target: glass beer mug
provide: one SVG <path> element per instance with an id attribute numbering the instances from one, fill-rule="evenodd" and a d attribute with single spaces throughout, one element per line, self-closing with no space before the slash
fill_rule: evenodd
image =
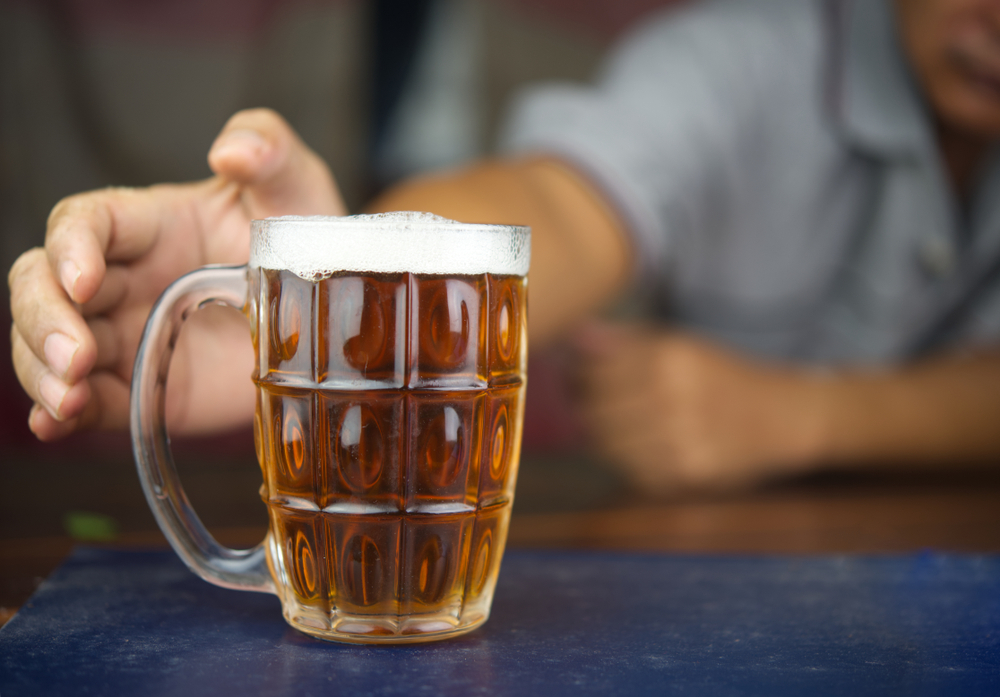
<path id="1" fill-rule="evenodd" d="M 352 642 L 420 642 L 467 633 L 487 620 L 506 537 L 519 459 L 526 367 L 526 295 L 531 231 L 522 227 L 461 224 L 425 214 L 387 214 L 344 218 L 288 217 L 252 221 L 250 263 L 240 267 L 206 267 L 184 276 L 166 290 L 150 315 L 134 368 L 131 413 L 133 445 L 145 494 L 162 530 L 185 563 L 205 580 L 224 587 L 276 593 L 287 621 L 297 629 L 323 639 Z M 256 385 L 255 438 L 270 526 L 264 541 L 251 550 L 231 550 L 214 541 L 191 508 L 177 476 L 164 426 L 164 391 L 170 358 L 182 321 L 202 306 L 221 303 L 240 310 L 249 318 L 257 362 L 252 377 Z"/>

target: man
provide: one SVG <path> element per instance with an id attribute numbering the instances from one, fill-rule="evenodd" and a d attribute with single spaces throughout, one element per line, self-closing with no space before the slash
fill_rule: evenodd
<path id="1" fill-rule="evenodd" d="M 655 300 L 664 326 L 586 326 L 574 340 L 584 359 L 582 403 L 598 445 L 649 491 L 740 485 L 825 464 L 928 466 L 990 461 L 1000 455 L 1000 352 L 1000 168 L 989 158 L 1000 131 L 1000 8 L 990 0 L 724 0 L 704 2 L 648 24 L 621 47 L 596 89 L 553 89 L 527 99 L 512 122 L 507 157 L 403 184 L 373 203 L 372 210 L 423 209 L 460 220 L 527 223 L 534 228 L 530 332 L 536 345 L 567 331 L 635 285 Z M 125 427 L 132 356 L 149 306 L 171 279 L 204 263 L 240 263 L 247 259 L 248 219 L 281 214 L 344 214 L 344 207 L 326 166 L 272 112 L 252 111 L 234 115 L 209 152 L 215 178 L 194 184 L 96 192 L 66 199 L 52 212 L 45 249 L 28 251 L 11 270 L 14 360 L 21 383 L 36 402 L 29 424 L 41 439 L 58 438 L 80 427 Z M 212 431 L 251 419 L 250 346 L 238 316 L 193 319 L 174 358 L 167 414 L 176 432 Z"/>

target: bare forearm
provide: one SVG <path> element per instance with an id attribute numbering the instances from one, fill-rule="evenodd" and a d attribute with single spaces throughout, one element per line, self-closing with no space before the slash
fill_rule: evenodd
<path id="1" fill-rule="evenodd" d="M 530 298 L 529 331 L 533 343 L 545 342 L 606 302 L 624 285 L 630 263 L 630 252 L 620 225 L 595 190 L 569 168 L 554 160 L 490 160 L 465 169 L 411 180 L 387 192 L 368 208 L 373 211 L 410 210 L 428 211 L 460 221 L 529 225 L 532 229 L 532 261 L 530 273 Z"/>
<path id="2" fill-rule="evenodd" d="M 872 464 L 918 466 L 966 466 L 970 464 L 1000 463 L 1000 351 L 972 355 L 943 356 L 892 371 L 844 374 L 824 381 L 820 389 L 824 424 L 817 458 L 842 464 Z"/>

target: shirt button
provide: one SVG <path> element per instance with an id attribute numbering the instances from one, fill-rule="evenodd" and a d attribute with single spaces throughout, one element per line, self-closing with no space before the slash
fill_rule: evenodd
<path id="1" fill-rule="evenodd" d="M 925 271 L 935 278 L 946 278 L 954 273 L 956 265 L 956 254 L 953 246 L 945 237 L 934 236 L 922 239 L 918 246 L 918 256 L 921 264 Z"/>

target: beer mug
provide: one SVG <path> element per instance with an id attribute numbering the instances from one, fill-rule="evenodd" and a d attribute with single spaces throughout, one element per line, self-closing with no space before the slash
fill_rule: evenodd
<path id="1" fill-rule="evenodd" d="M 286 217 L 252 221 L 249 265 L 237 267 L 206 267 L 184 276 L 166 290 L 151 313 L 138 352 L 132 383 L 131 420 L 133 445 L 142 484 L 153 514 L 176 552 L 193 571 L 211 583 L 229 588 L 276 593 L 287 621 L 299 631 L 327 640 L 369 643 L 419 642 L 450 637 L 472 630 L 487 620 L 505 542 L 519 460 L 526 371 L 526 300 L 530 231 L 524 227 L 461 224 L 421 213 L 344 217 Z M 230 550 L 214 540 L 192 509 L 178 479 L 164 426 L 164 390 L 172 351 L 183 320 L 207 304 L 224 304 L 242 311 L 249 319 L 256 361 L 252 377 L 256 385 L 255 440 L 270 526 L 264 540 L 251 550 Z"/>

